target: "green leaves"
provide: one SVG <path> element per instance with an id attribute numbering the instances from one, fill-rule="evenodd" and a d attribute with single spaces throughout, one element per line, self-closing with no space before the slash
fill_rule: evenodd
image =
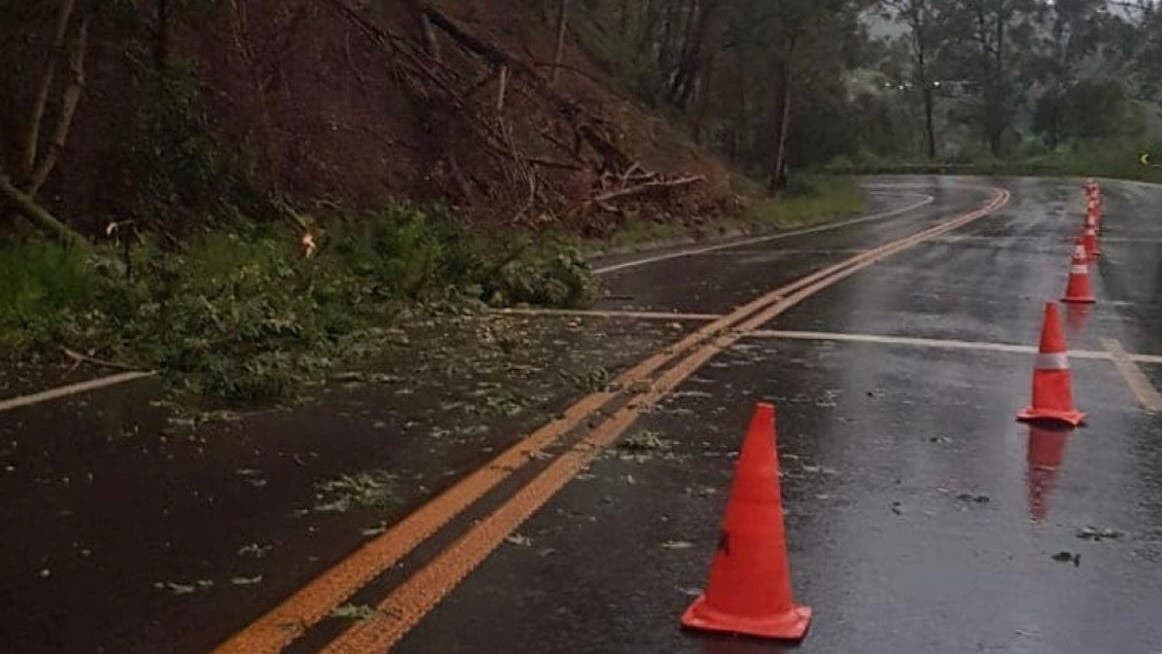
<path id="1" fill-rule="evenodd" d="M 307 260 L 297 251 L 294 235 L 269 228 L 252 227 L 247 231 L 216 231 L 196 236 L 177 251 L 161 251 L 147 237 L 123 251 L 104 250 L 92 257 L 40 241 L 22 242 L 0 249 L 0 343 L 16 351 L 53 350 L 62 345 L 142 367 L 160 369 L 174 392 L 217 399 L 231 405 L 277 401 L 297 397 L 307 385 L 321 380 L 339 363 L 362 359 L 406 341 L 406 334 L 389 338 L 384 330 L 395 324 L 398 311 L 410 304 L 466 309 L 484 297 L 505 303 L 521 302 L 573 307 L 591 299 L 596 289 L 586 263 L 578 252 L 548 246 L 545 254 L 504 255 L 505 250 L 463 227 L 455 216 L 442 207 L 394 204 L 372 214 L 335 219 L 319 232 L 319 254 Z M 490 411 L 507 416 L 520 408 L 506 399 L 488 404 Z"/>

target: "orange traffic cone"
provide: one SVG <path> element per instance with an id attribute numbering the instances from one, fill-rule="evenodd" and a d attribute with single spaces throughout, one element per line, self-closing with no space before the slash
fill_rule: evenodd
<path id="1" fill-rule="evenodd" d="M 1086 250 L 1087 260 L 1091 261 L 1100 256 L 1100 253 L 1097 236 L 1096 224 L 1092 216 L 1087 216 L 1082 232 L 1081 238 Z"/>
<path id="2" fill-rule="evenodd" d="M 1069 303 L 1091 303 L 1095 302 L 1092 292 L 1089 278 L 1088 263 L 1084 245 L 1077 242 L 1073 253 L 1065 295 L 1062 300 Z"/>
<path id="3" fill-rule="evenodd" d="M 1084 191 L 1087 199 L 1092 198 L 1100 198 L 1100 186 L 1094 178 L 1088 178 L 1083 186 Z"/>
<path id="4" fill-rule="evenodd" d="M 1101 202 L 1097 196 L 1093 196 L 1087 201 L 1086 224 L 1091 222 L 1096 230 L 1100 231 L 1103 214 Z"/>
<path id="5" fill-rule="evenodd" d="M 1046 420 L 1061 422 L 1074 426 L 1083 422 L 1085 416 L 1073 407 L 1071 394 L 1069 364 L 1062 330 L 1055 303 L 1046 303 L 1038 355 L 1035 360 L 1032 390 L 1032 405 L 1018 411 L 1018 419 L 1027 421 Z"/>
<path id="6" fill-rule="evenodd" d="M 1063 464 L 1068 436 L 1067 432 L 1049 429 L 1035 425 L 1030 425 L 1029 429 L 1027 463 L 1028 461 L 1027 486 L 1030 517 L 1035 521 L 1044 521 L 1048 516 L 1049 510 L 1048 499 L 1056 483 L 1058 468 Z"/>
<path id="7" fill-rule="evenodd" d="M 795 604 L 792 599 L 786 548 L 775 442 L 774 406 L 760 402 L 756 407 L 737 462 L 735 473 L 706 590 L 682 615 L 681 625 L 694 629 L 741 634 L 776 639 L 800 640 L 806 632 L 812 613 L 811 608 Z"/>

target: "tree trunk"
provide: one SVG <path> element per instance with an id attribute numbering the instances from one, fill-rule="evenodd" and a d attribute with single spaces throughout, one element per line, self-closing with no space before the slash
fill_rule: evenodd
<path id="1" fill-rule="evenodd" d="M 678 108 L 685 108 L 694 90 L 699 76 L 703 71 L 706 58 L 703 54 L 710 36 L 714 16 L 717 6 L 717 0 L 703 0 L 693 21 L 688 38 L 671 87 L 671 100 Z"/>
<path id="2" fill-rule="evenodd" d="M 1048 144 L 1050 151 L 1056 151 L 1059 143 L 1059 128 L 1060 119 L 1059 115 L 1060 107 L 1060 93 L 1054 98 L 1050 112 L 1049 123 Z"/>
<path id="3" fill-rule="evenodd" d="M 780 59 L 777 69 L 776 126 L 776 133 L 768 190 L 772 196 L 777 196 L 779 190 L 782 186 L 785 164 L 785 152 L 787 139 L 789 132 L 792 78 L 791 73 L 791 55 L 793 54 L 794 40 L 788 39 L 781 48 Z"/>
<path id="4" fill-rule="evenodd" d="M 51 49 L 45 59 L 40 80 L 28 124 L 22 156 L 18 174 L 30 179 L 36 165 L 42 123 L 55 75 L 56 66 L 60 53 L 63 48 L 68 26 L 75 6 L 75 0 L 61 0 Z"/>
<path id="5" fill-rule="evenodd" d="M 636 40 L 636 53 L 639 57 L 643 56 L 652 45 L 654 41 L 653 37 L 657 22 L 662 12 L 657 9 L 654 0 L 645 0 L 644 7 L 642 11 L 642 22 L 635 36 Z"/>
<path id="6" fill-rule="evenodd" d="M 408 6 L 415 20 L 416 28 L 423 43 L 425 51 L 436 61 L 441 61 L 441 53 L 438 41 L 434 30 L 419 0 L 408 0 Z"/>
<path id="7" fill-rule="evenodd" d="M 58 237 L 63 241 L 86 250 L 91 249 L 90 243 L 81 235 L 67 226 L 38 204 L 34 198 L 16 188 L 4 173 L 0 171 L 0 195 L 8 201 L 15 209 L 42 229 Z"/>
<path id="8" fill-rule="evenodd" d="M 165 71 L 169 68 L 170 54 L 172 7 L 171 0 L 156 0 L 157 10 L 154 58 L 156 68 L 160 71 Z"/>
<path id="9" fill-rule="evenodd" d="M 563 60 L 565 40 L 567 28 L 567 10 L 568 0 L 560 0 L 557 19 L 557 25 L 556 44 L 554 58 L 554 66 L 552 71 L 550 83 L 554 85 L 557 83 Z"/>
<path id="10" fill-rule="evenodd" d="M 503 112 L 505 101 L 509 72 L 508 67 L 502 64 L 499 68 L 498 75 L 498 86 L 497 97 L 495 107 L 498 113 Z"/>
<path id="11" fill-rule="evenodd" d="M 934 126 L 934 105 L 935 101 L 930 82 L 926 82 L 923 92 L 923 100 L 925 119 L 926 151 L 928 160 L 935 160 L 937 151 Z"/>
<path id="12" fill-rule="evenodd" d="M 1006 20 L 1004 9 L 1004 0 L 998 0 L 996 24 L 994 67 L 993 74 L 995 95 L 992 105 L 992 124 L 989 137 L 991 153 L 996 157 L 1000 157 L 1002 151 L 1004 126 L 1003 106 L 1005 98 L 1004 68 L 1003 65 L 1005 26 Z"/>
<path id="13" fill-rule="evenodd" d="M 26 190 L 27 194 L 34 197 L 46 181 L 58 160 L 67 140 L 77 108 L 85 87 L 85 79 L 84 64 L 88 47 L 88 17 L 83 17 L 77 29 L 77 33 L 70 46 L 69 59 L 69 82 L 62 95 L 59 113 L 48 151 L 30 178 Z"/>
<path id="14" fill-rule="evenodd" d="M 710 107 L 710 103 L 713 81 L 714 66 L 716 57 L 715 49 L 710 47 L 704 59 L 698 79 L 697 108 L 693 125 L 693 137 L 699 145 L 703 145 L 703 132 Z"/>

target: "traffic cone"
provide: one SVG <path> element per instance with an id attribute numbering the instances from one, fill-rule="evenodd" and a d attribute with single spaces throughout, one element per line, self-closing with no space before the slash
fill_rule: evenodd
<path id="1" fill-rule="evenodd" d="M 760 402 L 756 407 L 736 465 L 735 474 L 705 592 L 692 603 L 681 617 L 681 624 L 689 628 L 777 639 L 798 640 L 805 635 L 812 613 L 809 607 L 797 605 L 792 600 L 789 569 L 787 558 L 775 442 L 774 406 Z"/>
<path id="2" fill-rule="evenodd" d="M 1068 436 L 1068 432 L 1050 429 L 1036 425 L 1029 425 L 1027 463 L 1027 487 L 1030 517 L 1035 521 L 1043 521 L 1048 517 L 1049 509 L 1048 499 L 1056 483 L 1059 467 L 1063 464 Z"/>
<path id="3" fill-rule="evenodd" d="M 1077 242 L 1073 253 L 1065 295 L 1061 300 L 1068 303 L 1095 303 L 1091 288 L 1088 269 L 1088 262 L 1083 244 Z"/>
<path id="4" fill-rule="evenodd" d="M 1086 250 L 1087 260 L 1091 261 L 1100 256 L 1100 252 L 1098 242 L 1096 230 L 1096 224 L 1091 216 L 1088 215 L 1082 231 L 1081 238 Z"/>
<path id="5" fill-rule="evenodd" d="M 1087 203 L 1086 224 L 1092 222 L 1095 229 L 1100 232 L 1103 215 L 1102 207 L 1100 199 L 1096 196 L 1090 198 Z"/>
<path id="6" fill-rule="evenodd" d="M 1083 422 L 1085 415 L 1074 408 L 1072 403 L 1068 359 L 1060 321 L 1055 303 L 1046 302 L 1038 355 L 1035 360 L 1032 389 L 1032 405 L 1018 411 L 1018 420 L 1031 421 L 1043 420 L 1061 422 L 1074 426 Z"/>
<path id="7" fill-rule="evenodd" d="M 1087 199 L 1100 197 L 1100 187 L 1094 178 L 1088 178 L 1083 185 L 1084 192 Z"/>

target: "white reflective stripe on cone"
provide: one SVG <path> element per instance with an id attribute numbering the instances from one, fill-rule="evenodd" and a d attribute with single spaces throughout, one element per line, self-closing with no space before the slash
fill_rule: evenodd
<path id="1" fill-rule="evenodd" d="M 1075 275 L 1082 274 L 1088 274 L 1088 269 L 1087 265 L 1083 264 L 1076 265 L 1072 265 L 1070 269 L 1070 273 Z"/>
<path id="2" fill-rule="evenodd" d="M 1069 369 L 1067 354 L 1066 352 L 1059 352 L 1055 353 L 1036 353 L 1034 367 L 1039 370 L 1065 370 Z"/>

